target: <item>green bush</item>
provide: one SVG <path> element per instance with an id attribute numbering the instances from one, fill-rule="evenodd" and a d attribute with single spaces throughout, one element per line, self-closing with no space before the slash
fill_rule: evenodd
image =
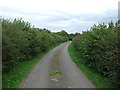
<path id="1" fill-rule="evenodd" d="M 8 72 L 16 66 L 16 65 L 22 63 L 20 62 L 31 60 L 31 58 L 32 58 L 38 54 L 44 51 L 48 48 L 52 46 L 61 42 L 63 42 L 67 41 L 67 37 L 60 35 L 56 33 L 53 33 L 48 30 L 44 29 L 35 28 L 28 22 L 24 21 L 21 19 L 16 19 L 12 21 L 7 20 L 3 19 L 2 22 L 2 57 L 3 61 L 2 70 L 3 74 Z"/>
<path id="2" fill-rule="evenodd" d="M 108 25 L 108 26 L 103 23 L 104 24 L 99 24 L 98 26 L 94 25 L 90 30 L 91 31 L 86 31 L 82 34 L 75 37 L 74 36 L 73 42 L 74 46 L 81 56 L 85 58 L 85 65 L 96 70 L 108 78 L 113 83 L 117 85 L 120 85 L 120 61 L 119 57 L 120 51 L 120 45 L 118 40 L 120 39 L 118 34 L 119 30 L 118 27 L 118 23 L 114 23 L 111 21 Z"/>

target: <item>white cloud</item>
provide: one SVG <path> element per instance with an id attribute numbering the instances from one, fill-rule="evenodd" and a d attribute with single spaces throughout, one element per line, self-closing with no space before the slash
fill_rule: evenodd
<path id="1" fill-rule="evenodd" d="M 106 22 L 106 23 L 111 20 L 114 20 L 114 22 L 117 18 L 117 14 L 118 14 L 117 10 L 118 6 L 118 0 L 0 0 L 0 13 L 3 17 L 8 18 L 18 18 L 22 17 L 23 19 L 28 21 L 30 22 L 37 27 L 42 28 L 47 28 L 52 30 L 53 31 L 57 31 L 63 29 L 67 30 L 70 34 L 72 31 L 73 33 L 77 32 L 81 32 L 83 30 L 89 29 L 93 24 L 97 23 Z"/>

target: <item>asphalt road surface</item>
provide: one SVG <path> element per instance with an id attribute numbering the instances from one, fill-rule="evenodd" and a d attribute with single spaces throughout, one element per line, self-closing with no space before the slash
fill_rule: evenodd
<path id="1" fill-rule="evenodd" d="M 95 87 L 89 79 L 88 81 L 88 79 L 78 68 L 72 60 L 68 53 L 68 46 L 70 43 L 71 42 L 66 42 L 68 43 L 65 43 L 53 49 L 45 55 L 31 71 L 28 76 L 22 83 L 20 87 L 23 88 L 95 88 Z M 57 71 L 61 73 L 51 75 L 50 73 L 54 72 Z"/>

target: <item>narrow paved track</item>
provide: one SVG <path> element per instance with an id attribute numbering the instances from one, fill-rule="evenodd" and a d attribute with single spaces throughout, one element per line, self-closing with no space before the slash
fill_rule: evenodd
<path id="1" fill-rule="evenodd" d="M 75 64 L 71 59 L 71 58 L 68 53 L 68 46 L 70 42 L 66 42 L 68 43 L 65 43 L 53 49 L 42 58 L 39 63 L 35 66 L 26 79 L 21 85 L 21 88 L 95 88 L 95 86 L 90 82 L 92 81 L 88 80 L 86 76 L 77 68 Z M 57 76 L 57 75 L 51 78 L 50 75 L 50 73 L 54 71 L 55 70 L 62 72 L 62 74 Z"/>

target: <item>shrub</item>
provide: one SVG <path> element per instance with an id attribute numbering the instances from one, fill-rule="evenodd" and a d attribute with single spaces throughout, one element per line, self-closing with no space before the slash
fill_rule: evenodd
<path id="1" fill-rule="evenodd" d="M 2 22 L 2 54 L 3 63 L 2 68 L 3 73 L 7 73 L 8 72 L 16 66 L 16 65 L 22 63 L 20 62 L 31 60 L 31 58 L 32 58 L 38 54 L 44 51 L 48 48 L 61 42 L 63 42 L 67 41 L 67 37 L 60 35 L 56 33 L 53 33 L 48 30 L 44 29 L 34 28 L 30 23 L 25 21 L 21 19 L 15 19 L 12 21 L 7 20 L 3 19 Z"/>
<path id="2" fill-rule="evenodd" d="M 120 60 L 118 55 L 120 54 L 120 50 L 119 52 L 120 47 L 118 39 L 120 39 L 118 34 L 119 30 L 118 27 L 118 23 L 109 22 L 108 26 L 103 23 L 104 24 L 99 24 L 98 26 L 94 25 L 90 30 L 91 31 L 86 31 L 82 34 L 75 37 L 74 36 L 73 42 L 74 46 L 81 56 L 85 58 L 85 63 L 87 67 L 93 68 L 105 76 L 108 77 L 111 82 L 117 85 L 120 85 L 120 75 L 117 74 L 120 74 Z"/>

